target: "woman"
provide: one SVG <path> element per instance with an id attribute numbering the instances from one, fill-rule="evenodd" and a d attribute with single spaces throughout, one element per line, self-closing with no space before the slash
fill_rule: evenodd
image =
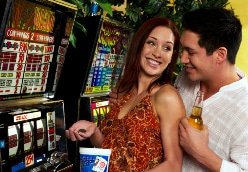
<path id="1" fill-rule="evenodd" d="M 125 172 L 160 171 L 181 171 L 182 159 L 182 152 L 179 145 L 178 130 L 178 125 L 180 120 L 185 114 L 185 110 L 181 99 L 175 88 L 171 84 L 173 72 L 177 60 L 179 48 L 179 34 L 174 23 L 166 18 L 156 17 L 145 22 L 138 30 L 134 36 L 128 52 L 123 76 L 118 84 L 117 91 L 118 98 L 116 102 L 112 104 L 110 112 L 102 122 L 99 129 L 92 122 L 86 121 L 78 121 L 70 127 L 67 136 L 72 140 L 82 140 L 89 138 L 94 146 L 104 148 L 110 148 L 112 151 L 109 169 L 110 172 L 117 172 L 121 171 Z M 81 128 L 85 132 L 78 132 Z"/>

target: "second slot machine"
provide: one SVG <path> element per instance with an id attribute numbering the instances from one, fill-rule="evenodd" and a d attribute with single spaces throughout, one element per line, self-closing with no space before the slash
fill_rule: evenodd
<path id="1" fill-rule="evenodd" d="M 35 99 L 29 99 L 33 102 L 31 104 L 28 99 L 23 104 L 23 101 L 11 100 L 12 106 L 4 103 L 0 105 L 0 133 L 1 131 L 0 140 L 0 162 L 1 172 L 6 171 L 12 172 L 27 171 L 31 172 L 46 171 L 61 172 L 65 171 L 70 172 L 73 168 L 73 164 L 68 160 L 67 140 L 65 134 L 64 109 L 64 104 L 62 100 L 50 100 L 37 98 Z"/>

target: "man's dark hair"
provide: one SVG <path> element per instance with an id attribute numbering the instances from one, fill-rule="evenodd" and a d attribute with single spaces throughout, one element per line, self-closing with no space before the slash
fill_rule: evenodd
<path id="1" fill-rule="evenodd" d="M 234 10 L 230 10 L 222 8 L 202 8 L 186 13 L 183 17 L 182 22 L 183 30 L 189 30 L 195 33 L 199 34 L 200 38 L 198 43 L 201 47 L 205 47 L 208 55 L 211 55 L 214 51 L 220 47 L 225 47 L 227 50 L 227 56 L 228 60 L 231 64 L 235 64 L 236 57 L 242 38 L 242 26 L 240 21 L 237 16 L 236 17 L 233 11 Z"/>

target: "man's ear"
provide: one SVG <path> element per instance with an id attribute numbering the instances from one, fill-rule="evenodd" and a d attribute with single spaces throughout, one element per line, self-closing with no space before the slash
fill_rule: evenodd
<path id="1" fill-rule="evenodd" d="M 219 47 L 216 51 L 215 49 L 216 57 L 216 61 L 217 63 L 221 63 L 227 59 L 227 49 L 224 47 Z"/>

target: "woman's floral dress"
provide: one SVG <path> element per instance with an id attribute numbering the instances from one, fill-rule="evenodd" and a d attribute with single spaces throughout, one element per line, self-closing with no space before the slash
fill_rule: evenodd
<path id="1" fill-rule="evenodd" d="M 117 103 L 112 105 L 111 110 L 101 124 L 101 130 L 105 136 L 105 140 L 102 144 L 102 148 L 108 148 L 112 149 L 110 160 L 109 172 L 141 172 L 154 167 L 161 163 L 164 157 L 161 137 L 161 133 L 159 121 L 154 112 L 152 107 L 150 94 L 148 94 L 126 115 L 122 119 L 118 119 L 117 115 L 118 116 L 120 109 L 130 97 L 130 93 L 121 98 Z"/>

